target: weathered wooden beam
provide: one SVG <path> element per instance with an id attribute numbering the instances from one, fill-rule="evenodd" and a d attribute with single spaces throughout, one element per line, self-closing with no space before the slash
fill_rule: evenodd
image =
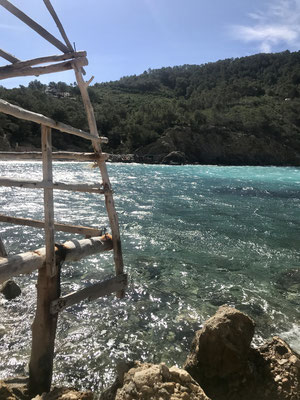
<path id="1" fill-rule="evenodd" d="M 64 53 L 68 53 L 69 51 L 68 47 L 66 46 L 40 25 L 37 23 L 23 12 L 12 4 L 7 0 L 0 0 L 0 4 L 12 14 L 14 15 L 26 24 L 32 29 L 35 31 L 45 39 Z"/>
<path id="2" fill-rule="evenodd" d="M 107 143 L 108 141 L 107 137 L 96 138 L 91 134 L 65 124 L 60 122 L 56 122 L 56 121 L 41 114 L 38 114 L 24 109 L 18 106 L 11 104 L 4 100 L 0 99 L 0 111 L 7 114 L 14 116 L 14 117 L 38 123 L 66 133 L 81 137 L 90 140 L 94 140 L 92 141 Z"/>
<path id="3" fill-rule="evenodd" d="M 111 238 L 108 234 L 103 236 L 87 239 L 68 241 L 62 245 L 56 246 L 55 254 L 57 262 L 64 261 L 73 261 L 82 259 L 91 255 L 111 250 L 113 246 Z M 14 276 L 17 276 L 21 274 L 27 274 L 41 268 L 45 265 L 46 256 L 45 251 L 45 247 L 32 251 L 23 253 L 2 258 L 0 258 L 0 284 Z"/>
<path id="4" fill-rule="evenodd" d="M 9 53 L 8 53 L 2 49 L 0 49 L 0 56 L 10 62 L 13 63 L 14 63 L 21 61 L 14 56 Z"/>
<path id="5" fill-rule="evenodd" d="M 101 174 L 104 187 L 106 189 L 105 194 L 105 203 L 111 228 L 113 240 L 115 269 L 116 275 L 123 274 L 124 268 L 119 227 L 118 216 L 116 211 L 106 164 L 105 162 L 97 161 Z M 78 86 L 80 90 L 87 116 L 90 131 L 96 140 L 92 142 L 95 152 L 100 154 L 102 150 L 98 140 L 98 133 L 96 121 L 92 105 L 89 96 L 86 84 L 79 69 L 75 67 L 74 70 Z M 117 297 L 121 298 L 124 297 L 124 291 L 117 291 Z"/>
<path id="6" fill-rule="evenodd" d="M 0 186 L 11 187 L 16 187 L 34 189 L 54 189 L 59 190 L 74 191 L 92 193 L 104 194 L 106 191 L 102 187 L 102 185 L 97 183 L 93 184 L 67 184 L 59 182 L 36 181 L 22 180 L 15 179 L 11 178 L 6 178 L 2 177 L 4 178 L 0 178 Z"/>
<path id="7" fill-rule="evenodd" d="M 67 46 L 70 51 L 74 51 L 73 48 L 60 21 L 55 10 L 54 9 L 50 1 L 48 0 L 43 0 L 48 10 L 56 24 L 59 30 L 61 35 L 65 42 Z"/>
<path id="8" fill-rule="evenodd" d="M 59 231 L 68 233 L 72 233 L 79 234 L 92 237 L 95 236 L 102 236 L 102 230 L 95 228 L 82 226 L 65 224 L 59 223 L 54 222 L 54 227 L 55 231 Z M 7 215 L 0 214 L 0 222 L 8 223 L 18 225 L 24 226 L 28 226 L 40 229 L 44 229 L 45 223 L 44 221 L 26 218 L 6 216 Z"/>
<path id="9" fill-rule="evenodd" d="M 44 0 L 44 3 L 49 12 L 57 26 L 63 39 L 64 39 L 66 45 L 70 51 L 74 51 L 74 49 L 68 38 L 61 22 L 58 17 L 58 16 L 51 3 L 50 0 Z M 84 68 L 81 68 L 81 70 L 84 75 L 86 74 Z"/>
<path id="10" fill-rule="evenodd" d="M 37 76 L 45 74 L 60 72 L 65 71 L 72 69 L 75 63 L 79 68 L 83 66 L 88 65 L 88 60 L 84 57 L 74 59 L 70 60 L 60 63 L 52 64 L 47 66 L 31 67 L 16 68 L 12 64 L 10 70 L 0 71 L 0 80 L 14 77 L 25 76 Z"/>
<path id="11" fill-rule="evenodd" d="M 0 234 L 0 257 L 7 257 L 7 253 L 3 242 Z"/>
<path id="12" fill-rule="evenodd" d="M 62 152 L 52 152 L 52 160 L 62 160 L 85 161 L 94 161 L 100 158 L 100 161 L 104 161 L 109 158 L 109 154 L 105 153 L 98 154 L 94 153 L 67 152 L 60 151 Z M 42 152 L 0 152 L 0 160 L 42 160 Z"/>
<path id="13" fill-rule="evenodd" d="M 72 52 L 74 51 L 60 55 L 57 55 L 41 57 L 24 61 L 18 61 L 16 58 L 12 66 L 12 64 L 0 67 L 0 73 L 3 72 L 11 71 L 20 68 L 29 67 L 35 65 L 43 64 L 46 63 L 63 61 L 71 59 L 81 58 L 85 58 L 87 54 L 86 51 L 85 51 Z M 0 51 L 0 56 L 1 54 L 1 49 Z"/>
<path id="14" fill-rule="evenodd" d="M 66 308 L 75 304 L 76 304 L 85 299 L 91 301 L 104 296 L 111 294 L 111 293 L 120 291 L 125 289 L 127 285 L 127 274 L 122 274 L 112 278 L 89 286 L 83 289 L 76 292 L 73 292 L 56 300 L 52 301 L 50 311 L 53 314 L 60 312 Z"/>
<path id="15" fill-rule="evenodd" d="M 45 236 L 46 258 L 46 269 L 48 277 L 54 277 L 57 273 L 57 266 L 55 260 L 54 216 L 53 182 L 52 159 L 52 149 L 51 132 L 51 128 L 41 125 L 41 141 L 43 161 L 43 182 L 47 183 L 50 187 L 44 187 L 44 213 L 45 223 L 44 228 Z"/>
<path id="16" fill-rule="evenodd" d="M 54 352 L 55 339 L 57 324 L 57 320 L 58 314 L 51 314 L 50 311 L 51 302 L 59 298 L 60 294 L 60 277 L 59 273 L 52 277 L 48 277 L 46 268 L 41 268 L 38 273 L 37 288 L 37 305 L 35 317 L 32 326 L 32 340 L 31 355 L 29 365 L 29 383 L 28 387 L 31 395 L 30 397 L 50 391 L 52 379 Z"/>

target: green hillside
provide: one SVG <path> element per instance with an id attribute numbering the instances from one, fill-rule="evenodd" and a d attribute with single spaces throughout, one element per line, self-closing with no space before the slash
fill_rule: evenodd
<path id="1" fill-rule="evenodd" d="M 94 106 L 97 123 L 101 135 L 109 137 L 109 145 L 105 146 L 105 151 L 119 154 L 124 153 L 135 153 L 141 161 L 161 162 L 167 154 L 173 151 L 180 151 L 180 157 L 188 162 L 229 164 L 300 165 L 300 52 L 285 52 L 275 54 L 261 54 L 235 59 L 228 59 L 203 65 L 187 65 L 149 70 L 138 76 L 123 77 L 118 81 L 93 85 L 88 89 Z M 78 89 L 76 84 L 69 86 L 62 82 L 57 83 L 51 82 L 48 87 L 35 80 L 27 86 L 9 90 L 0 86 L 0 97 L 12 103 L 88 131 L 87 124 Z M 40 139 L 39 126 L 29 122 L 18 120 L 0 113 L 0 150 L 12 150 L 24 147 L 39 147 Z M 58 150 L 89 150 L 89 143 L 82 139 L 58 133 L 54 135 L 53 144 Z"/>

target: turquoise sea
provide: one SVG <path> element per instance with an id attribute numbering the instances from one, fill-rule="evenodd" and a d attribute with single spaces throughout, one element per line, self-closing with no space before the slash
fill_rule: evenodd
<path id="1" fill-rule="evenodd" d="M 74 306 L 61 313 L 58 325 L 54 371 L 54 383 L 101 390 L 113 380 L 115 364 L 123 358 L 180 365 L 185 361 L 195 330 L 224 303 L 229 304 L 249 314 L 256 322 L 255 346 L 276 333 L 284 338 L 295 350 L 300 351 L 300 168 L 192 166 L 159 166 L 135 164 L 109 164 L 108 168 L 115 194 L 114 196 L 119 218 L 126 271 L 129 275 L 129 284 L 125 299 L 117 300 L 113 296 Z M 30 348 L 31 326 L 34 313 L 36 274 L 16 278 L 23 291 L 19 298 L 10 302 L 0 299 L 0 353 L 0 379 L 11 374 L 26 372 Z M 57 221 L 90 226 L 109 226 L 103 199 L 98 195 L 55 191 L 55 216 Z M 62 266 L 62 292 L 66 294 L 114 274 L 111 252 Z M 11 188 L 0 188 L 1 214 L 43 219 L 42 191 Z M 0 233 L 10 255 L 43 246 L 43 231 L 27 227 L 18 227 L 0 223 Z M 86 163 L 55 162 L 54 180 L 66 182 L 99 182 L 99 171 Z M 0 162 L 0 175 L 21 178 L 41 179 L 41 164 L 37 162 Z M 55 236 L 58 243 L 72 238 L 67 234 L 60 233 Z"/>

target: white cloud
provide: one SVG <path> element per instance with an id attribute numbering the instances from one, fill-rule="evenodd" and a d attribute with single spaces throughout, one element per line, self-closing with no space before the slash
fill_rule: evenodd
<path id="1" fill-rule="evenodd" d="M 245 26 L 241 25 L 236 25 L 231 27 L 231 32 L 235 39 L 247 42 L 256 42 L 260 51 L 265 52 L 271 52 L 278 45 L 284 46 L 292 50 L 298 50 L 300 46 L 300 0 L 273 0 L 272 4 L 269 3 L 268 7 L 264 10 L 260 10 L 253 12 L 247 15 L 254 21 L 252 25 Z"/>

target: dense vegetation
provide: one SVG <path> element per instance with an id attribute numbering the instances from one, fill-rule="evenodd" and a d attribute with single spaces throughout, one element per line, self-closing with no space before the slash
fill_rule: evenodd
<path id="1" fill-rule="evenodd" d="M 234 136 L 252 137 L 252 141 L 263 139 L 265 144 L 276 142 L 299 153 L 300 149 L 300 52 L 284 52 L 275 54 L 261 54 L 235 59 L 228 59 L 203 65 L 188 65 L 149 70 L 138 76 L 125 76 L 118 81 L 101 84 L 97 83 L 88 89 L 94 106 L 97 123 L 101 134 L 109 138 L 109 144 L 104 150 L 116 153 L 131 153 L 142 147 L 150 148 L 151 144 L 158 143 L 171 131 L 184 131 L 188 135 L 193 135 L 194 142 L 212 135 L 233 140 Z M 88 131 L 87 124 L 77 85 L 68 85 L 62 82 L 57 83 L 51 82 L 48 87 L 35 80 L 26 87 L 22 86 L 10 90 L 0 87 L 0 97 L 12 103 Z M 13 149 L 17 146 L 28 146 L 39 147 L 40 139 L 39 126 L 33 123 L 18 120 L 0 113 L 0 150 Z M 72 136 L 56 133 L 53 142 L 54 146 L 59 149 L 88 150 L 90 145 L 87 141 Z M 201 161 L 195 158 L 191 161 Z"/>

